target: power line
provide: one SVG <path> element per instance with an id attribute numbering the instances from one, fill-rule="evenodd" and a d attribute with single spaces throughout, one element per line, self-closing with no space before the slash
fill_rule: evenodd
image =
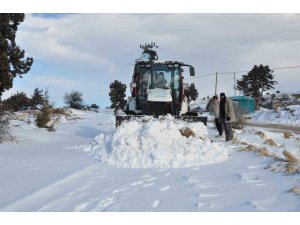
<path id="1" fill-rule="evenodd" d="M 239 73 L 250 72 L 248 71 L 231 71 L 229 72 L 221 72 L 218 74 L 226 74 Z"/>
<path id="2" fill-rule="evenodd" d="M 225 49 L 231 48 L 236 46 L 251 42 L 252 41 L 266 37 L 271 35 L 278 34 L 285 32 L 289 30 L 294 30 L 292 29 L 300 28 L 300 26 L 296 26 L 291 28 L 285 29 L 275 32 L 270 33 L 257 37 L 240 42 L 236 43 L 221 47 L 209 50 L 196 53 L 197 52 L 190 54 L 184 56 L 186 57 L 190 57 L 196 55 L 201 55 L 198 57 L 203 57 L 210 53 L 219 51 Z"/>
<path id="3" fill-rule="evenodd" d="M 283 69 L 288 69 L 299 68 L 300 66 L 290 66 L 286 67 L 282 67 L 274 68 L 274 70 Z"/>
<path id="4" fill-rule="evenodd" d="M 198 78 L 206 77 L 209 76 L 215 76 L 215 94 L 216 96 L 217 91 L 218 75 L 219 74 L 233 74 L 234 86 L 234 93 L 236 96 L 236 73 L 241 73 L 248 72 L 250 71 L 233 71 L 229 72 L 216 72 L 215 74 L 199 75 L 197 77 L 187 78 L 187 80 L 190 79 L 198 79 L 194 81 L 199 81 L 199 79 Z M 300 68 L 300 65 L 296 65 L 298 66 L 293 66 L 277 67 L 273 68 L 273 71 L 277 70 L 290 69 Z M 195 82 L 194 82 L 194 83 L 198 84 Z"/>
<path id="5" fill-rule="evenodd" d="M 209 76 L 214 76 L 217 74 L 215 73 L 210 73 L 212 74 L 202 75 L 198 75 L 193 77 L 187 78 L 185 78 L 185 80 L 196 79 Z M 245 71 L 238 71 L 222 72 L 218 72 L 218 74 L 229 74 L 244 73 L 249 72 L 249 69 L 248 71 L 244 70 Z M 300 68 L 300 64 L 299 66 L 294 66 L 278 67 L 272 69 L 274 70 L 289 69 Z"/>
<path id="6" fill-rule="evenodd" d="M 202 46 L 208 46 L 206 45 L 211 44 L 215 45 L 216 42 L 221 42 L 221 40 L 216 40 L 208 42 L 205 43 L 200 46 L 194 46 L 191 48 L 180 51 L 173 51 L 172 53 L 164 54 L 160 55 L 160 57 L 179 56 L 187 57 L 195 55 L 201 55 L 205 54 L 204 55 L 199 57 L 209 57 L 207 54 L 214 52 L 244 44 L 250 42 L 254 40 L 260 39 L 264 37 L 284 32 L 290 30 L 294 29 L 299 28 L 299 26 L 288 28 L 285 26 L 297 23 L 298 23 L 298 19 L 300 15 L 293 15 L 290 17 L 292 17 L 292 21 L 287 21 L 288 23 L 287 25 L 285 20 L 284 23 L 279 24 L 278 23 L 279 20 L 275 22 L 267 23 L 250 30 L 251 34 L 262 29 L 263 29 L 264 34 L 259 36 L 253 37 L 255 38 L 245 40 L 241 39 L 236 43 L 235 43 L 225 46 L 218 48 L 209 48 L 206 50 L 189 54 L 187 53 Z M 219 61 L 227 61 L 238 64 L 252 65 L 253 63 L 234 61 L 222 58 L 219 58 Z M 267 29 L 264 27 L 269 27 L 274 24 L 278 24 L 279 27 L 271 27 L 271 29 Z M 278 29 L 282 27 L 283 27 L 284 25 L 285 29 Z M 297 20 L 293 21 L 295 18 Z M 281 19 L 280 22 L 282 21 Z"/>
<path id="7" fill-rule="evenodd" d="M 201 52 L 195 52 L 190 54 L 184 55 L 183 53 L 183 56 L 188 57 L 196 55 L 200 55 L 200 57 L 203 57 L 212 52 L 214 52 L 229 48 L 248 43 L 252 41 L 266 37 L 271 35 L 278 34 L 291 30 L 295 29 L 300 28 L 300 26 L 294 26 L 296 27 L 292 27 L 278 30 L 277 28 L 272 30 L 274 31 L 273 32 L 267 33 L 264 34 L 253 38 L 242 41 L 236 43 L 221 47 L 213 49 L 209 49 L 205 51 L 205 50 Z M 295 21 L 288 24 L 293 24 L 299 21 Z M 179 54 L 180 56 L 180 53 Z"/>
<path id="8" fill-rule="evenodd" d="M 189 78 L 185 78 L 185 80 L 194 79 L 195 79 L 199 77 L 199 78 L 202 77 L 213 76 L 216 74 L 214 73 L 210 73 L 212 74 L 203 75 L 199 75 Z"/>
<path id="9" fill-rule="evenodd" d="M 212 73 L 210 74 L 202 75 L 198 75 L 194 77 L 189 78 L 185 78 L 184 80 L 195 79 L 205 77 L 212 76 L 216 76 L 216 73 Z M 276 70 L 289 69 L 300 68 L 300 64 L 299 66 L 294 66 L 278 67 L 277 67 L 272 70 Z M 248 72 L 250 71 L 233 71 L 221 72 L 217 72 L 217 74 L 232 74 Z M 94 90 L 96 91 L 82 92 L 80 93 L 85 94 L 100 93 L 109 92 L 109 90 Z M 54 96 L 49 98 L 55 99 L 56 98 L 61 98 L 65 96 L 61 95 L 59 96 Z"/>

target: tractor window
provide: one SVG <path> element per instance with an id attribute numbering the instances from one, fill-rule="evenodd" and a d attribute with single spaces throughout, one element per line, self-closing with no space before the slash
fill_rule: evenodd
<path id="1" fill-rule="evenodd" d="M 148 89 L 150 88 L 151 82 L 151 70 L 149 69 L 143 69 L 141 73 L 141 76 L 138 83 L 138 95 L 143 98 L 146 98 L 147 90 Z"/>
<path id="2" fill-rule="evenodd" d="M 142 67 L 140 72 L 140 76 L 138 80 L 138 94 L 139 98 L 143 98 L 146 99 L 147 97 L 147 93 L 150 88 L 167 88 L 172 90 L 172 94 L 173 92 L 177 98 L 179 97 L 180 87 L 180 67 L 171 66 L 164 64 L 152 64 L 152 67 Z"/>
<path id="3" fill-rule="evenodd" d="M 174 74 L 174 78 L 173 83 L 174 89 L 179 89 L 180 85 L 180 73 L 178 67 L 176 70 L 175 68 Z"/>
<path id="4" fill-rule="evenodd" d="M 168 65 L 158 64 L 153 66 L 153 74 L 154 88 L 164 88 L 179 89 L 179 83 L 180 77 L 179 68 L 171 67 L 166 66 Z"/>
<path id="5" fill-rule="evenodd" d="M 176 68 L 174 72 L 174 76 L 171 78 L 173 78 L 172 81 L 174 93 L 176 97 L 176 99 L 179 99 L 180 91 L 180 69 L 178 68 Z"/>
<path id="6" fill-rule="evenodd" d="M 170 88 L 171 86 L 171 71 L 158 70 L 160 71 L 154 71 L 154 88 Z"/>
<path id="7" fill-rule="evenodd" d="M 143 87 L 145 88 L 149 88 L 151 83 L 151 71 L 149 70 L 145 70 L 142 76 Z"/>

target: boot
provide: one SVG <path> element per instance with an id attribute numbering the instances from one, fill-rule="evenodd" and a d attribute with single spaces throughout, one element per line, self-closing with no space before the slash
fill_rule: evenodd
<path id="1" fill-rule="evenodd" d="M 233 132 L 230 132 L 228 136 L 229 137 L 229 141 L 233 140 L 234 137 Z"/>

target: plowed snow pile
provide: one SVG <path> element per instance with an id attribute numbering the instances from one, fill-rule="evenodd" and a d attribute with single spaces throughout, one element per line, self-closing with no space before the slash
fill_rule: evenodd
<path id="1" fill-rule="evenodd" d="M 211 142 L 207 137 L 207 128 L 201 122 L 195 123 L 191 123 L 175 120 L 171 116 L 157 119 L 149 118 L 147 122 L 129 121 L 124 123 L 118 127 L 115 133 L 111 134 L 100 134 L 91 142 L 91 150 L 96 157 L 100 160 L 119 167 L 142 168 L 165 168 L 188 167 L 219 162 L 227 159 L 228 155 L 228 151 L 223 147 Z M 195 136 L 186 137 L 181 134 L 180 129 L 189 127 L 194 132 Z"/>
<path id="2" fill-rule="evenodd" d="M 278 108 L 277 110 L 260 109 L 260 110 L 255 112 L 249 116 L 253 116 L 252 117 L 251 121 L 255 123 L 265 123 L 280 124 L 296 126 L 300 126 L 300 106 L 298 105 L 290 105 L 290 106 Z"/>

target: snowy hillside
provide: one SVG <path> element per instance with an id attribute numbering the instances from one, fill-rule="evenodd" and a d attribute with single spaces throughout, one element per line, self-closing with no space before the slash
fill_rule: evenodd
<path id="1" fill-rule="evenodd" d="M 300 94 L 300 90 L 297 91 L 292 94 Z"/>
<path id="2" fill-rule="evenodd" d="M 206 127 L 199 123 L 192 124 L 176 121 L 169 117 L 160 120 L 151 119 L 146 123 L 132 121 L 122 125 L 116 130 L 112 110 L 102 110 L 98 113 L 73 110 L 73 117 L 63 119 L 57 124 L 55 133 L 39 129 L 32 123 L 15 119 L 11 123 L 11 131 L 16 138 L 15 143 L 0 144 L 0 211 L 127 211 L 227 211 L 300 211 L 300 190 L 299 163 L 287 161 L 286 150 L 295 157 L 300 159 L 300 138 L 298 134 L 247 127 L 243 130 L 236 130 L 234 142 L 225 142 L 224 137 L 216 138 L 217 131 L 211 123 Z"/>

